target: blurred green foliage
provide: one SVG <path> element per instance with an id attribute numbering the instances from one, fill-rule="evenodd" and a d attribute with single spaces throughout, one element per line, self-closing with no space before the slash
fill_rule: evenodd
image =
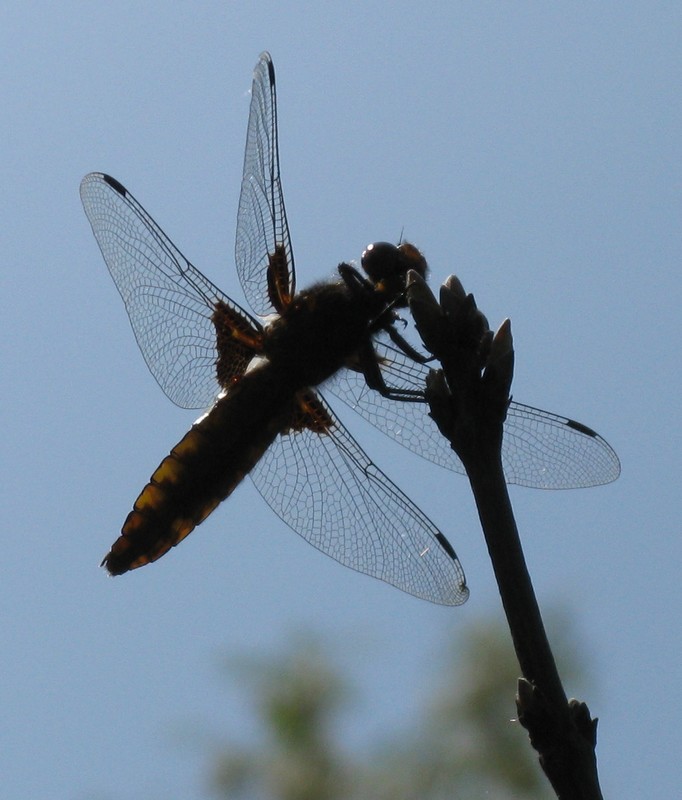
<path id="1" fill-rule="evenodd" d="M 519 671 L 508 634 L 500 621 L 482 620 L 463 631 L 445 654 L 433 694 L 406 727 L 356 753 L 349 752 L 338 735 L 340 717 L 347 709 L 355 695 L 332 665 L 331 657 L 320 643 L 310 638 L 293 638 L 282 654 L 240 661 L 236 672 L 252 691 L 263 739 L 257 747 L 229 744 L 214 766 L 212 787 L 218 797 L 236 800 L 438 800 L 442 799 L 549 800 L 554 797 L 521 725 L 515 721 L 514 695 Z M 567 616 L 554 614 L 549 627 L 556 644 L 557 660 L 569 685 L 577 677 L 575 640 Z"/>

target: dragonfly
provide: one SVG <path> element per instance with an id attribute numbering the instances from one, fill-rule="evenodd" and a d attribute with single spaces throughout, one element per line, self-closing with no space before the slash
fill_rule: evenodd
<path id="1" fill-rule="evenodd" d="M 334 413 L 319 388 L 330 391 L 395 440 L 437 464 L 464 473 L 462 465 L 425 411 L 424 388 L 429 362 L 401 333 L 407 271 L 426 273 L 426 261 L 415 245 L 380 242 L 369 246 L 361 257 L 362 272 L 350 263 L 338 264 L 338 277 L 297 292 L 295 266 L 280 177 L 275 71 L 270 54 L 262 53 L 254 70 L 237 225 L 235 259 L 238 277 L 253 315 L 226 295 L 188 261 L 137 200 L 118 180 L 99 172 L 86 175 L 80 186 L 82 203 L 105 262 L 123 300 L 135 337 L 150 371 L 171 401 L 183 408 L 208 409 L 161 462 L 138 497 L 102 565 L 115 576 L 154 562 L 187 537 L 248 475 L 274 512 L 305 540 L 340 563 L 430 602 L 454 606 L 466 602 L 469 592 L 459 559 L 445 535 L 372 461 Z M 595 431 L 571 419 L 512 402 L 505 420 L 503 457 L 507 481 L 546 489 L 598 485 L 616 479 L 620 468 L 616 453 Z"/>

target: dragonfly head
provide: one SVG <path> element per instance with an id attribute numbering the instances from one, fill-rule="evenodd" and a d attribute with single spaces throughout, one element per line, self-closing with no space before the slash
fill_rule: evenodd
<path id="1" fill-rule="evenodd" d="M 378 290 L 387 294 L 390 300 L 400 307 L 406 305 L 405 299 L 400 300 L 405 290 L 406 276 L 409 269 L 417 271 L 424 279 L 428 268 L 426 260 L 420 251 L 413 245 L 407 242 L 402 242 L 399 246 L 386 242 L 378 242 L 369 245 L 362 254 L 361 265 L 370 280 Z"/>

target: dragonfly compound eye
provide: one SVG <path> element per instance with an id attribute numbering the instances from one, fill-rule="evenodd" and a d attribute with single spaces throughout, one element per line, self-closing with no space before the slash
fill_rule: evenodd
<path id="1" fill-rule="evenodd" d="M 390 283 L 396 278 L 403 280 L 408 270 L 412 269 L 417 271 L 424 278 L 427 271 L 427 263 L 420 251 L 412 244 L 404 242 L 397 246 L 387 242 L 377 242 L 369 245 L 362 255 L 361 264 L 363 269 L 374 284 L 385 283 Z"/>
<path id="2" fill-rule="evenodd" d="M 400 256 L 398 247 L 388 242 L 378 242 L 369 245 L 363 253 L 361 260 L 361 266 L 370 279 L 375 284 L 395 274 L 399 269 Z"/>

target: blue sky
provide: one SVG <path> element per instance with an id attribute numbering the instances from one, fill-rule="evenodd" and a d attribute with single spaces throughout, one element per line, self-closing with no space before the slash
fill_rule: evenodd
<path id="1" fill-rule="evenodd" d="M 455 271 L 493 323 L 511 316 L 516 347 L 515 399 L 583 420 L 607 437 L 621 456 L 624 474 L 611 486 L 576 492 L 511 491 L 540 604 L 567 606 L 580 632 L 590 667 L 589 696 L 572 686 L 600 719 L 598 756 L 605 797 L 674 796 L 679 786 L 681 652 L 679 348 L 682 181 L 680 89 L 682 12 L 676 3 L 398 3 L 123 3 L 10 3 L 0 12 L 3 130 L 0 158 L 3 268 L 0 277 L 3 439 L 2 475 L 3 561 L 0 588 L 0 699 L 6 743 L 0 752 L 5 797 L 199 798 L 205 761 L 202 736 L 248 728 L 244 700 L 219 669 L 222 655 L 278 647 L 296 630 L 311 628 L 341 646 L 339 665 L 362 681 L 374 731 L 392 726 L 414 706 L 426 680 L 423 669 L 462 625 L 485 613 L 502 613 L 466 480 L 413 458 L 337 405 L 336 409 L 369 452 L 446 532 L 462 560 L 473 595 L 462 609 L 437 608 L 338 566 L 289 532 L 247 483 L 185 543 L 155 566 L 114 581 L 97 567 L 149 474 L 194 419 L 168 402 L 147 371 L 79 203 L 78 182 L 89 170 L 109 171 L 131 190 L 189 258 L 226 291 L 241 300 L 232 256 L 251 74 L 260 50 L 271 50 L 278 74 L 282 172 L 300 285 L 331 274 L 338 261 L 357 258 L 367 242 L 404 236 L 425 250 L 435 282 Z"/>

